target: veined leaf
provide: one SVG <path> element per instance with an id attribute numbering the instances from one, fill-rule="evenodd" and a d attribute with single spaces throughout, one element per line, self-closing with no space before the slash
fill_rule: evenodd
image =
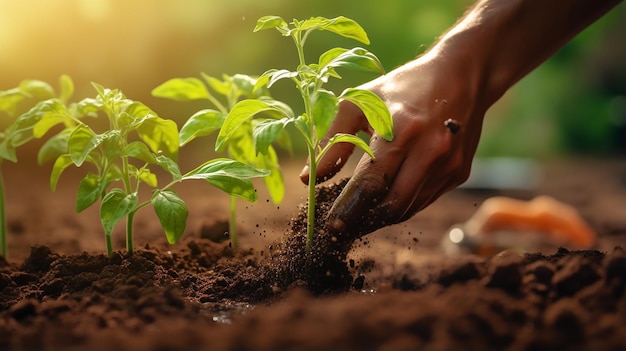
<path id="1" fill-rule="evenodd" d="M 58 157 L 55 162 L 52 169 L 50 179 L 50 186 L 53 193 L 56 189 L 56 186 L 61 175 L 64 170 L 68 167 L 73 164 L 70 156 L 66 154 Z"/>
<path id="2" fill-rule="evenodd" d="M 65 115 L 65 107 L 59 102 L 55 100 L 46 100 L 41 102 L 40 102 L 28 111 L 18 117 L 8 129 L 6 133 L 6 137 L 10 142 L 12 146 L 16 147 L 20 146 L 33 139 L 34 135 L 34 129 L 44 116 L 50 115 L 48 116 Z"/>
<path id="3" fill-rule="evenodd" d="M 100 215 L 102 224 L 106 235 L 109 236 L 112 232 L 116 223 L 121 219 L 135 210 L 138 200 L 137 194 L 133 193 L 127 194 L 123 189 L 115 188 L 108 193 L 103 198 L 100 209 Z"/>
<path id="4" fill-rule="evenodd" d="M 152 95 L 156 97 L 167 98 L 179 101 L 185 101 L 201 99 L 209 99 L 210 94 L 205 85 L 200 79 L 195 78 L 173 78 L 163 83 L 152 90 Z"/>
<path id="5" fill-rule="evenodd" d="M 353 20 L 343 16 L 340 16 L 335 18 L 327 20 L 319 29 L 329 31 L 340 35 L 347 38 L 356 40 L 367 45 L 371 42 L 370 41 L 365 31 L 358 23 Z"/>
<path id="6" fill-rule="evenodd" d="M 201 74 L 207 84 L 217 93 L 221 95 L 226 96 L 229 94 L 230 88 L 226 85 L 226 80 L 222 81 L 215 77 L 207 75 L 208 74 L 202 73 Z"/>
<path id="7" fill-rule="evenodd" d="M 146 118 L 136 129 L 139 136 L 151 149 L 155 153 L 163 152 L 167 156 L 171 158 L 176 158 L 179 146 L 179 137 L 177 125 L 174 121 L 160 118 L 161 117 L 151 116 L 150 118 Z"/>
<path id="8" fill-rule="evenodd" d="M 243 100 L 237 103 L 231 110 L 224 122 L 221 128 L 216 141 L 216 151 L 223 151 L 227 141 L 231 138 L 239 126 L 247 121 L 257 114 L 264 111 L 274 111 L 284 115 L 285 111 L 276 107 L 265 101 L 257 99 L 249 99 L 247 100 Z"/>
<path id="9" fill-rule="evenodd" d="M 287 22 L 283 20 L 280 16 L 264 16 L 259 18 L 253 32 L 256 32 L 261 30 L 274 28 L 278 28 L 287 29 Z"/>
<path id="10" fill-rule="evenodd" d="M 178 181 L 182 179 L 182 175 L 178 165 L 175 161 L 170 158 L 163 155 L 160 155 L 156 157 L 157 164 L 166 171 L 169 172 L 172 177 L 174 181 Z"/>
<path id="11" fill-rule="evenodd" d="M 268 176 L 270 171 L 258 169 L 246 164 L 236 161 L 228 159 L 220 158 L 208 162 L 183 176 L 182 180 L 195 179 L 202 179 L 231 195 L 238 196 L 251 202 L 256 201 L 257 195 L 250 178 Z"/>
<path id="12" fill-rule="evenodd" d="M 328 149 L 334 144 L 345 142 L 353 144 L 360 148 L 364 151 L 374 160 L 375 156 L 367 143 L 357 136 L 356 135 L 339 133 L 330 138 L 327 144 L 322 152 L 316 157 L 320 160 Z"/>
<path id="13" fill-rule="evenodd" d="M 338 111 L 338 100 L 334 93 L 326 90 L 320 89 L 313 98 L 313 104 L 312 108 L 313 118 L 317 139 L 320 140 L 325 136 Z"/>
<path id="14" fill-rule="evenodd" d="M 152 195 L 151 200 L 152 205 L 170 244 L 174 244 L 177 242 L 184 232 L 188 215 L 188 210 L 184 201 L 172 190 L 155 190 Z"/>
<path id="15" fill-rule="evenodd" d="M 256 125 L 253 131 L 254 148 L 256 151 L 256 153 L 267 154 L 268 149 L 271 144 L 282 132 L 285 128 L 292 120 L 289 118 L 284 118 L 277 120 L 271 119 L 267 119 L 263 121 Z"/>
<path id="16" fill-rule="evenodd" d="M 225 114 L 216 110 L 209 109 L 205 109 L 197 112 L 187 120 L 181 129 L 179 134 L 180 146 L 183 146 L 198 137 L 208 135 L 217 130 L 221 127 L 226 117 Z"/>
<path id="17" fill-rule="evenodd" d="M 74 128 L 68 140 L 68 148 L 70 156 L 77 167 L 80 167 L 92 151 L 98 146 L 101 141 L 93 131 L 85 124 L 80 124 Z"/>
<path id="18" fill-rule="evenodd" d="M 38 152 L 37 160 L 40 165 L 57 158 L 61 155 L 68 153 L 68 140 L 70 135 L 72 131 L 71 129 L 66 129 L 49 138 L 41 147 Z"/>
<path id="19" fill-rule="evenodd" d="M 282 79 L 291 79 L 299 76 L 299 72 L 295 71 L 291 71 L 284 69 L 280 69 L 282 70 L 277 70 L 272 73 L 268 82 L 267 81 L 267 86 L 268 88 L 272 86 L 278 81 Z"/>
<path id="20" fill-rule="evenodd" d="M 139 141 L 134 141 L 127 145 L 122 151 L 121 156 L 124 157 L 132 157 L 143 161 L 149 164 L 156 164 L 157 162 L 155 155 L 153 154 L 145 144 Z"/>
<path id="21" fill-rule="evenodd" d="M 76 212 L 81 212 L 96 202 L 100 197 L 103 191 L 102 180 L 99 176 L 91 173 L 88 173 L 80 182 L 78 190 L 76 208 Z"/>
<path id="22" fill-rule="evenodd" d="M 237 161 L 251 165 L 255 165 L 256 155 L 252 134 L 252 123 L 245 123 L 240 126 L 228 143 L 228 147 L 227 149 L 229 157 Z"/>
<path id="23" fill-rule="evenodd" d="M 206 162 L 183 176 L 182 180 L 195 179 L 205 179 L 210 176 L 219 175 L 236 178 L 243 179 L 262 177 L 269 175 L 269 171 L 261 169 L 259 169 L 244 163 L 230 159 L 224 158 L 219 158 Z"/>
<path id="24" fill-rule="evenodd" d="M 157 176 L 148 169 L 146 168 L 142 168 L 138 170 L 137 169 L 137 174 L 138 178 L 146 184 L 154 188 L 158 187 L 158 183 Z"/>
<path id="25" fill-rule="evenodd" d="M 391 114 L 385 104 L 380 97 L 374 93 L 367 90 L 361 89 L 349 88 L 344 91 L 339 98 L 341 100 L 346 100 L 351 102 L 360 108 L 375 132 L 388 141 L 393 140 L 393 123 Z"/>
<path id="26" fill-rule="evenodd" d="M 342 48 L 333 48 L 322 54 L 319 59 L 318 70 L 320 76 L 323 77 L 329 74 L 331 68 L 345 68 L 360 71 L 378 73 L 384 73 L 384 68 L 376 56 L 370 52 L 362 48 L 354 48 L 349 50 Z"/>
<path id="27" fill-rule="evenodd" d="M 270 145 L 265 155 L 258 155 L 256 165 L 260 168 L 269 170 L 271 173 L 263 178 L 265 184 L 267 188 L 273 203 L 278 204 L 283 200 L 285 193 L 285 187 L 283 175 L 280 168 L 276 152 L 272 146 Z"/>

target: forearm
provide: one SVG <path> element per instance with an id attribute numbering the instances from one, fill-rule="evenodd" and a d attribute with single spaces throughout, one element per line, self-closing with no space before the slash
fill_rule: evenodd
<path id="1" fill-rule="evenodd" d="M 497 100 L 514 84 L 544 61 L 577 34 L 622 1 L 619 0 L 480 0 L 452 29 L 439 39 L 427 54 L 445 58 L 446 64 L 457 64 L 462 67 L 460 71 L 468 72 L 474 89 L 479 90 L 477 103 L 486 109 Z"/>

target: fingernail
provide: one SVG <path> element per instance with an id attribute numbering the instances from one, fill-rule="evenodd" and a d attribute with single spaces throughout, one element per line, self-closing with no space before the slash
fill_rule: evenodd
<path id="1" fill-rule="evenodd" d="M 342 220 L 337 218 L 333 220 L 332 219 L 331 225 L 332 229 L 337 232 L 341 232 L 343 231 L 345 227 L 345 222 Z"/>
<path id="2" fill-rule="evenodd" d="M 310 175 L 309 174 L 309 166 L 307 165 L 308 166 L 304 166 L 304 167 L 301 171 L 299 176 L 301 177 L 306 176 Z"/>

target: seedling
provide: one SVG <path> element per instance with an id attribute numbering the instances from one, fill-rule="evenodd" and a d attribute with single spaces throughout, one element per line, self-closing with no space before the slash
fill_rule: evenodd
<path id="1" fill-rule="evenodd" d="M 214 159 L 183 175 L 176 162 L 179 140 L 177 123 L 162 118 L 144 104 L 126 98 L 121 91 L 108 89 L 93 83 L 97 94 L 96 98 L 88 98 L 69 106 L 58 104 L 54 108 L 42 112 L 35 127 L 36 136 L 41 136 L 58 123 L 65 123 L 66 129 L 48 140 L 40 149 L 39 158 L 41 162 L 55 159 L 50 178 L 50 186 L 54 192 L 61 173 L 71 165 L 80 167 L 84 164 L 94 165 L 95 173 L 88 173 L 80 182 L 77 195 L 76 210 L 80 212 L 101 200 L 100 215 L 105 234 L 108 255 L 112 253 L 111 234 L 116 223 L 126 216 L 126 247 L 129 254 L 133 254 L 133 219 L 137 210 L 152 205 L 169 242 L 174 244 L 184 232 L 188 211 L 185 203 L 171 187 L 180 181 L 195 179 L 202 179 L 223 190 L 251 201 L 257 198 L 250 178 L 265 176 L 269 173 L 230 159 Z M 81 120 L 85 117 L 96 117 L 102 114 L 106 115 L 109 128 L 99 134 Z M 172 180 L 163 187 L 158 187 L 157 174 L 150 169 L 154 166 L 160 167 L 172 176 Z M 140 202 L 139 193 L 141 183 L 152 187 L 151 199 Z M 121 187 L 111 187 L 115 183 L 121 183 Z"/>
<path id="2" fill-rule="evenodd" d="M 57 98 L 51 85 L 43 81 L 37 80 L 23 80 L 17 87 L 0 92 L 0 111 L 4 111 L 5 115 L 9 117 L 9 123 L 5 130 L 0 133 L 0 167 L 4 159 L 13 162 L 17 162 L 16 149 L 34 138 L 33 131 L 34 124 L 38 121 L 37 112 L 57 103 L 65 103 L 73 93 L 73 82 L 68 76 L 62 75 L 59 80 L 60 84 L 60 94 Z M 7 257 L 7 232 L 4 195 L 4 183 L 1 170 L 0 172 L 0 248 L 2 256 Z M 16 118 L 23 104 L 36 103 L 31 110 Z"/>
<path id="3" fill-rule="evenodd" d="M 321 143 L 337 112 L 339 102 L 343 100 L 350 101 L 361 109 L 375 132 L 387 140 L 393 139 L 393 129 L 391 116 L 385 104 L 376 94 L 363 89 L 349 88 L 338 95 L 322 87 L 331 78 L 342 78 L 335 69 L 346 68 L 368 72 L 383 73 L 382 65 L 375 55 L 360 47 L 349 49 L 335 47 L 323 53 L 317 63 L 308 64 L 305 59 L 304 45 L 311 32 L 318 31 L 328 31 L 369 45 L 369 40 L 363 28 L 354 21 L 345 17 L 339 17 L 332 19 L 317 17 L 304 20 L 294 20 L 290 23 L 277 16 L 265 16 L 258 20 L 254 32 L 274 28 L 284 36 L 293 38 L 300 62 L 295 70 L 272 69 L 264 73 L 257 81 L 254 88 L 270 87 L 280 80 L 289 79 L 293 81 L 303 101 L 304 113 L 297 115 L 277 104 L 259 99 L 248 99 L 237 103 L 229 113 L 221 128 L 216 141 L 216 150 L 223 150 L 244 124 L 254 116 L 262 112 L 271 111 L 274 115 L 263 120 L 254 127 L 254 145 L 257 152 L 267 153 L 269 145 L 277 138 L 285 127 L 292 124 L 301 133 L 306 144 L 309 160 L 310 173 L 308 189 L 307 236 L 306 247 L 308 252 L 313 244 L 314 230 L 316 170 L 319 162 L 332 145 L 343 142 L 351 143 L 361 148 L 373 158 L 374 156 L 367 143 L 356 135 L 338 134 L 330 138 L 325 145 Z"/>
<path id="4" fill-rule="evenodd" d="M 226 117 L 235 104 L 242 99 L 262 99 L 266 101 L 272 101 L 267 88 L 263 87 L 254 89 L 256 78 L 244 74 L 224 75 L 222 80 L 202 73 L 203 81 L 197 78 L 173 78 L 156 87 L 152 92 L 153 96 L 167 98 L 178 101 L 206 100 L 211 104 L 212 108 L 200 110 L 192 115 L 182 127 L 179 134 L 181 147 L 198 137 L 207 136 L 220 129 Z M 253 126 L 254 120 L 250 119 L 239 127 L 229 142 L 227 149 L 228 157 L 259 168 L 266 169 L 271 172 L 264 180 L 272 201 L 277 204 L 281 202 L 285 193 L 283 176 L 279 164 L 276 152 L 272 145 L 269 145 L 266 153 L 256 153 L 254 149 Z M 236 196 L 230 195 L 229 237 L 233 247 L 238 247 L 238 243 L 236 207 Z M 276 141 L 278 145 L 287 150 L 291 150 L 291 142 L 287 134 L 283 133 Z"/>

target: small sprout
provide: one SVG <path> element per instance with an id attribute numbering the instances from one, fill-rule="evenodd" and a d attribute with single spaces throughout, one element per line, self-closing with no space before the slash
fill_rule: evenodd
<path id="1" fill-rule="evenodd" d="M 43 145 L 39 153 L 40 162 L 54 160 L 50 181 L 51 190 L 55 190 L 60 175 L 71 165 L 78 167 L 90 165 L 93 171 L 86 174 L 78 186 L 76 210 L 80 212 L 100 201 L 100 216 L 105 235 L 107 254 L 112 255 L 111 235 L 116 224 L 126 216 L 126 247 L 129 254 L 133 254 L 133 220 L 137 210 L 152 205 L 169 243 L 175 243 L 181 236 L 185 229 L 188 212 L 185 202 L 171 188 L 176 184 L 185 180 L 199 179 L 204 180 L 228 193 L 253 201 L 257 198 L 250 178 L 266 176 L 268 172 L 228 159 L 217 159 L 206 162 L 188 173 L 182 174 L 176 161 L 179 147 L 178 127 L 174 121 L 163 119 L 143 103 L 126 98 L 121 91 L 108 89 L 93 83 L 97 94 L 95 98 L 87 98 L 77 103 L 68 105 L 58 104 L 58 110 L 45 110 L 40 113 L 34 128 L 41 135 L 57 124 L 64 124 L 66 128 Z M 108 129 L 99 133 L 81 120 L 87 116 L 97 117 L 103 115 L 107 117 Z M 153 167 L 161 168 L 171 176 L 171 181 L 161 188 Z M 152 190 L 150 199 L 140 200 L 139 191 L 142 186 L 149 186 Z"/>
<path id="2" fill-rule="evenodd" d="M 8 160 L 12 162 L 17 162 L 16 149 L 38 136 L 39 131 L 35 130 L 35 126 L 41 117 L 41 113 L 48 111 L 54 111 L 72 96 L 74 89 L 73 82 L 69 76 L 64 75 L 59 78 L 60 93 L 57 97 L 52 86 L 45 82 L 37 80 L 24 80 L 17 87 L 0 92 L 0 116 L 6 115 L 13 120 L 4 131 L 0 132 L 0 166 L 3 160 Z M 0 171 L 0 253 L 3 257 L 7 258 L 7 234 L 4 195 L 4 182 Z M 16 117 L 25 105 L 33 107 Z"/>
<path id="3" fill-rule="evenodd" d="M 259 99 L 285 110 L 290 107 L 271 99 L 267 87 L 256 87 L 257 78 L 243 74 L 223 75 L 221 80 L 214 77 L 202 74 L 203 81 L 197 78 L 173 78 L 154 88 L 151 95 L 178 101 L 206 100 L 210 103 L 212 108 L 200 110 L 192 115 L 183 126 L 180 131 L 180 147 L 185 145 L 198 137 L 207 136 L 220 129 L 227 115 L 238 102 L 245 99 Z M 267 128 L 278 128 L 275 124 L 265 123 L 250 119 L 241 123 L 224 149 L 229 157 L 238 161 L 263 169 L 271 171 L 263 180 L 273 202 L 277 204 L 281 202 L 285 194 L 284 179 L 280 168 L 276 151 L 271 143 L 256 139 L 255 125 L 260 130 Z M 229 209 L 230 216 L 229 223 L 229 236 L 234 248 L 238 248 L 238 236 L 236 208 L 236 197 L 231 194 Z M 281 133 L 273 142 L 282 148 L 291 151 L 291 140 L 286 133 Z M 260 114 L 259 117 L 267 117 L 273 115 L 269 112 L 264 115 Z M 257 147 L 264 152 L 256 152 Z"/>
<path id="4" fill-rule="evenodd" d="M 249 99 L 238 102 L 232 109 L 226 118 L 221 128 L 216 141 L 216 149 L 220 150 L 233 139 L 240 127 L 259 113 L 271 113 L 272 117 L 268 118 L 254 126 L 255 148 L 257 152 L 266 153 L 266 147 L 278 138 L 283 129 L 292 124 L 301 135 L 306 145 L 309 158 L 308 210 L 307 237 L 307 250 L 310 250 L 314 235 L 316 169 L 323 155 L 335 144 L 345 142 L 351 143 L 361 148 L 372 157 L 374 157 L 368 145 L 358 136 L 347 134 L 338 134 L 331 137 L 325 145 L 321 143 L 337 113 L 339 102 L 344 100 L 352 102 L 362 110 L 369 123 L 377 134 L 390 141 L 393 137 L 393 128 L 391 116 L 384 102 L 375 94 L 367 90 L 348 88 L 338 95 L 331 91 L 323 88 L 330 78 L 341 78 L 336 69 L 344 68 L 380 74 L 384 72 L 381 64 L 374 54 L 360 47 L 350 49 L 335 47 L 321 54 L 317 63 L 307 63 L 305 59 L 304 46 L 307 38 L 313 31 L 328 31 L 367 44 L 369 40 L 363 28 L 354 21 L 343 16 L 331 19 L 316 17 L 305 20 L 295 20 L 289 23 L 277 16 L 266 16 L 259 19 L 254 30 L 276 29 L 281 34 L 292 38 L 296 46 L 299 62 L 295 71 L 284 69 L 272 69 L 264 73 L 256 82 L 255 89 L 264 87 L 271 88 L 277 81 L 285 79 L 293 81 L 303 101 L 304 110 L 301 114 L 297 114 L 274 101 L 268 101 L 261 99 Z"/>

